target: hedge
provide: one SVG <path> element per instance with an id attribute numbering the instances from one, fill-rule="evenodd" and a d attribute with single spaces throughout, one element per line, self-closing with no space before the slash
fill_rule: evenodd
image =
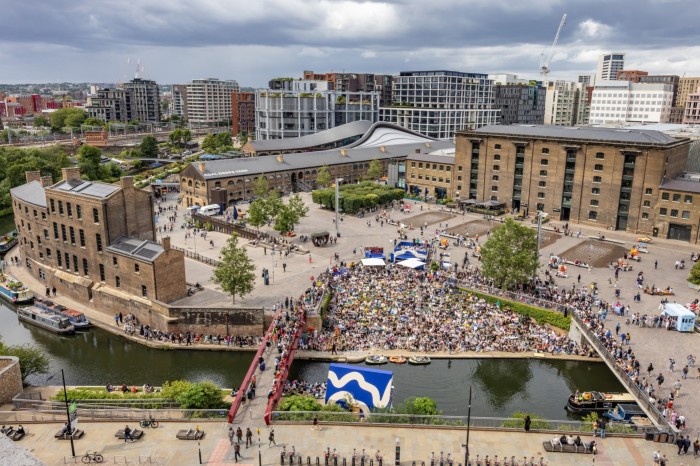
<path id="1" fill-rule="evenodd" d="M 492 304 L 500 303 L 501 308 L 505 308 L 522 315 L 528 316 L 536 321 L 540 324 L 549 324 L 560 329 L 568 331 L 570 327 L 571 317 L 555 312 L 499 297 L 469 289 L 460 287 L 461 290 L 477 296 L 484 299 L 488 302 Z"/>

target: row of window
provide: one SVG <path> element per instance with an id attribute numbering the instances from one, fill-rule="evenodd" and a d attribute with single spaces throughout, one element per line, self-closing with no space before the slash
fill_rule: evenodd
<path id="1" fill-rule="evenodd" d="M 668 192 L 663 192 L 661 195 L 661 199 L 664 200 L 668 200 L 671 198 L 673 202 L 680 202 L 681 198 L 681 194 L 675 193 L 672 195 L 672 199 Z M 692 195 L 684 195 L 684 203 L 692 203 Z"/>
<path id="2" fill-rule="evenodd" d="M 50 214 L 56 214 L 58 211 L 58 215 L 66 215 L 70 218 L 73 218 L 73 205 L 69 202 L 65 202 L 65 210 L 64 207 L 64 202 L 61 200 L 49 199 Z M 83 218 L 82 206 L 76 203 L 75 208 L 75 215 L 78 220 L 82 220 Z M 95 207 L 92 209 L 93 219 L 94 223 L 99 223 L 100 216 L 99 215 L 99 209 Z M 35 215 L 36 218 L 36 212 Z"/>
<path id="3" fill-rule="evenodd" d="M 684 210 L 681 213 L 681 218 L 686 220 L 690 219 L 690 211 Z M 669 210 L 666 208 L 660 208 L 659 213 L 660 216 L 665 216 L 669 215 Z M 670 212 L 670 217 L 678 217 L 679 215 L 679 210 L 677 209 L 671 209 Z"/>
<path id="4" fill-rule="evenodd" d="M 432 176 L 432 182 L 447 183 L 447 184 L 451 183 L 451 179 L 447 178 Z M 429 175 L 425 175 L 425 181 L 431 181 L 431 177 Z M 420 180 L 424 179 L 422 174 L 418 174 L 417 178 Z M 416 174 L 412 173 L 410 178 L 414 179 L 416 178 Z M 461 175 L 459 178 L 460 178 L 461 181 Z"/>
<path id="5" fill-rule="evenodd" d="M 449 165 L 446 166 L 441 164 L 437 164 L 433 163 L 432 166 L 432 170 L 437 171 L 437 170 L 451 172 L 451 166 Z M 418 162 L 418 168 L 420 169 L 424 168 L 424 164 L 422 162 Z M 431 169 L 431 164 L 426 162 L 425 167 L 427 169 Z M 411 162 L 411 167 L 414 168 L 416 167 L 416 162 Z M 460 166 L 460 170 L 461 172 L 461 168 Z"/>

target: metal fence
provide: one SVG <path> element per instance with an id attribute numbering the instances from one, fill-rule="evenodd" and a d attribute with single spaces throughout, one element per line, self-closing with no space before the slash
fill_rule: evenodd
<path id="1" fill-rule="evenodd" d="M 175 246 L 171 246 L 172 249 L 177 250 L 183 252 L 186 257 L 193 259 L 211 266 L 217 266 L 219 263 L 219 261 L 206 256 L 200 255 L 202 254 L 195 253 L 186 249 Z"/>
<path id="2" fill-rule="evenodd" d="M 213 230 L 228 234 L 237 233 L 242 238 L 250 240 L 258 238 L 258 233 L 254 230 L 234 224 L 225 220 L 203 215 L 196 212 L 191 214 L 192 220 L 202 222 L 202 224 L 210 224 Z"/>

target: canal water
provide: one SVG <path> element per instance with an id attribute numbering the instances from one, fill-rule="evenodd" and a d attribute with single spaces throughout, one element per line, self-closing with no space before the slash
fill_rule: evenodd
<path id="1" fill-rule="evenodd" d="M 428 366 L 386 365 L 379 368 L 394 371 L 394 403 L 416 396 L 428 396 L 436 400 L 438 407 L 445 415 L 467 415 L 469 385 L 473 388 L 472 416 L 507 417 L 515 411 L 533 412 L 550 419 L 567 419 L 564 407 L 568 395 L 575 390 L 623 391 L 623 387 L 603 363 L 574 362 L 531 359 L 455 359 L 451 360 L 435 360 Z M 0 305 L 0 336 L 7 345 L 33 343 L 45 350 L 50 357 L 50 374 L 64 368 L 68 385 L 144 384 L 159 385 L 169 380 L 211 381 L 222 387 L 238 387 L 244 377 L 253 356 L 253 352 L 224 352 L 165 350 L 146 347 L 96 328 L 73 336 L 59 336 L 18 320 L 16 314 L 7 305 Z M 300 377 L 313 382 L 326 381 L 328 363 L 296 361 L 290 372 L 290 378 Z M 30 378 L 32 385 L 57 384 L 56 378 L 47 382 L 48 374 Z"/>
<path id="2" fill-rule="evenodd" d="M 6 215 L 0 216 L 0 236 L 15 230 L 15 227 L 13 214 Z"/>

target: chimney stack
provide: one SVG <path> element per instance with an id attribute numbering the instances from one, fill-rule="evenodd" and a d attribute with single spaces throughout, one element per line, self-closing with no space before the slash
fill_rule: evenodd
<path id="1" fill-rule="evenodd" d="M 28 183 L 34 181 L 41 181 L 41 176 L 40 171 L 36 170 L 38 171 L 26 171 L 25 174 L 26 182 Z"/>
<path id="2" fill-rule="evenodd" d="M 171 248 L 171 240 L 169 236 L 168 236 L 161 238 L 161 244 L 163 248 L 166 252 L 170 250 Z"/>
<path id="3" fill-rule="evenodd" d="M 123 190 L 132 189 L 134 188 L 134 178 L 131 176 L 125 176 L 120 179 L 120 183 L 121 187 Z"/>
<path id="4" fill-rule="evenodd" d="M 43 187 L 47 187 L 52 185 L 53 184 L 53 180 L 51 175 L 46 175 L 48 176 L 42 176 L 40 179 L 42 186 Z"/>
<path id="5" fill-rule="evenodd" d="M 202 161 L 200 161 L 199 163 L 198 161 L 198 165 L 199 171 L 203 174 L 204 174 L 206 169 L 206 163 Z"/>
<path id="6" fill-rule="evenodd" d="M 62 176 L 65 181 L 74 180 L 81 180 L 79 167 L 68 167 L 66 168 L 62 168 Z"/>

